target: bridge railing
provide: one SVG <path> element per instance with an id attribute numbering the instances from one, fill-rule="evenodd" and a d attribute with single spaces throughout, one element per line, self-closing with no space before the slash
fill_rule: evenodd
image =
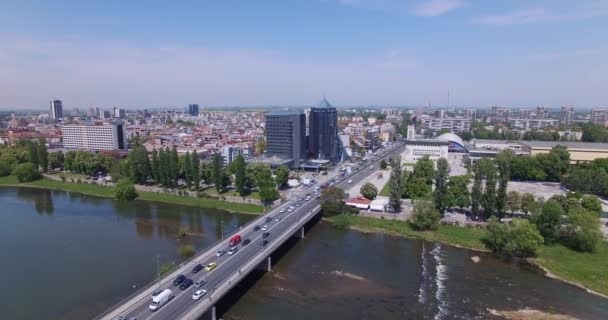
<path id="1" fill-rule="evenodd" d="M 248 222 L 239 228 L 231 231 L 221 239 L 215 242 L 210 246 L 196 251 L 195 255 L 185 260 L 178 265 L 176 269 L 160 277 L 160 281 L 157 280 L 151 282 L 137 291 L 131 294 L 105 311 L 94 318 L 93 320 L 98 320 L 105 319 L 109 320 L 120 315 L 124 310 L 117 313 L 118 309 L 125 306 L 126 303 L 137 298 L 140 295 L 146 294 L 143 297 L 138 299 L 128 306 L 141 302 L 144 299 L 150 299 L 153 288 L 157 287 L 159 282 L 163 285 L 165 285 L 180 274 L 184 272 L 183 270 L 194 266 L 194 263 L 205 259 L 215 254 L 232 236 L 242 232 L 246 232 L 260 222 L 257 220 L 264 218 L 267 214 L 284 206 L 288 201 L 275 208 L 271 211 L 259 216 L 255 219 Z"/>

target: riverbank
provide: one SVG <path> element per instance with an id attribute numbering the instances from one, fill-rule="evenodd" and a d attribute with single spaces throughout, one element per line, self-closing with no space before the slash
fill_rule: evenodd
<path id="1" fill-rule="evenodd" d="M 608 298 L 608 243 L 602 242 L 595 253 L 584 253 L 575 251 L 561 245 L 542 246 L 537 257 L 527 260 L 544 270 L 547 276 L 581 287 L 591 293 Z M 392 220 L 387 220 L 349 215 L 341 215 L 339 216 L 324 218 L 337 228 L 348 228 L 364 232 L 375 232 L 442 243 L 457 247 L 480 251 L 488 251 L 482 241 L 486 230 L 474 228 L 466 228 L 448 225 L 440 225 L 437 231 L 415 231 L 408 222 Z"/>
<path id="2" fill-rule="evenodd" d="M 191 197 L 140 191 L 139 196 L 135 201 L 153 201 L 207 208 L 225 210 L 230 212 L 250 214 L 260 214 L 264 212 L 264 207 L 259 205 L 240 203 L 236 203 L 215 199 Z M 15 176 L 0 177 L 0 186 L 25 187 L 41 188 L 74 192 L 95 196 L 114 198 L 114 188 L 102 186 L 95 184 L 75 183 L 59 181 L 47 179 L 41 179 L 36 181 L 24 183 L 19 183 Z"/>

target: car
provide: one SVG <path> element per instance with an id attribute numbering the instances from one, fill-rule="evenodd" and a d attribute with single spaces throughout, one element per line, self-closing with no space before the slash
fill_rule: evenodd
<path id="1" fill-rule="evenodd" d="M 200 289 L 196 291 L 195 292 L 192 297 L 193 300 L 198 300 L 206 294 L 208 292 L 204 289 Z"/>
<path id="2" fill-rule="evenodd" d="M 193 283 L 193 280 L 191 279 L 185 279 L 181 284 L 179 287 L 181 290 L 185 290 L 189 288 Z"/>
<path id="3" fill-rule="evenodd" d="M 265 219 L 265 223 L 266 221 L 267 223 L 272 221 L 272 217 L 268 217 Z"/>
<path id="4" fill-rule="evenodd" d="M 182 274 L 181 274 L 175 278 L 173 282 L 174 287 L 175 286 L 179 285 L 185 281 L 186 279 L 186 277 Z"/>
<path id="5" fill-rule="evenodd" d="M 203 269 L 203 266 L 200 264 L 198 264 L 193 268 L 192 273 L 197 273 Z"/>
<path id="6" fill-rule="evenodd" d="M 152 293 L 152 297 L 155 297 L 160 294 L 163 290 L 159 289 L 157 290 L 156 290 Z"/>
<path id="7" fill-rule="evenodd" d="M 216 256 L 219 257 L 223 256 L 226 252 L 226 250 L 222 249 L 221 249 L 216 252 Z"/>
<path id="8" fill-rule="evenodd" d="M 262 246 L 264 246 L 268 244 L 268 240 L 263 240 L 262 242 Z"/>
<path id="9" fill-rule="evenodd" d="M 246 239 L 242 242 L 242 246 L 245 246 L 249 244 L 250 242 L 251 244 L 251 240 L 250 239 Z"/>
<path id="10" fill-rule="evenodd" d="M 274 221 L 278 222 L 282 220 L 280 219 L 282 218 L 278 217 L 274 219 L 276 220 Z"/>
<path id="11" fill-rule="evenodd" d="M 256 225 L 253 229 L 253 231 L 258 231 L 262 228 L 261 227 L 260 225 Z"/>
<path id="12" fill-rule="evenodd" d="M 267 231 L 268 230 L 268 226 L 266 225 L 265 224 L 262 228 L 262 231 Z"/>
<path id="13" fill-rule="evenodd" d="M 238 251 L 238 247 L 234 246 L 235 247 L 231 247 L 228 251 L 228 255 L 232 255 L 236 253 Z"/>
<path id="14" fill-rule="evenodd" d="M 206 266 L 204 270 L 207 272 L 209 272 L 216 268 L 217 264 L 214 262 L 209 263 L 207 266 Z"/>
<path id="15" fill-rule="evenodd" d="M 266 238 L 271 234 L 268 232 L 264 232 L 262 236 L 262 238 Z"/>
<path id="16" fill-rule="evenodd" d="M 296 207 L 301 207 L 301 203 L 296 203 Z"/>
<path id="17" fill-rule="evenodd" d="M 284 208 L 279 211 L 280 213 L 284 213 L 286 210 Z"/>
<path id="18" fill-rule="evenodd" d="M 348 181 L 349 184 L 352 184 L 353 182 L 352 178 L 351 180 L 350 178 Z"/>
<path id="19" fill-rule="evenodd" d="M 301 199 L 300 197 L 298 201 L 300 201 L 300 202 L 304 200 L 304 199 L 302 196 Z"/>
<path id="20" fill-rule="evenodd" d="M 207 282 L 206 280 L 202 279 L 199 280 L 194 283 L 194 285 L 196 288 L 200 288 L 204 286 Z"/>
<path id="21" fill-rule="evenodd" d="M 311 199 L 311 196 L 309 195 L 307 196 L 306 196 L 305 200 L 307 201 Z"/>
<path id="22" fill-rule="evenodd" d="M 288 210 L 288 212 L 292 212 L 295 208 L 289 207 Z"/>

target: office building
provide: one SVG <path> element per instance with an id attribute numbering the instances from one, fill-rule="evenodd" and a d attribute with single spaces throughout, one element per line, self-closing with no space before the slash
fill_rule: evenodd
<path id="1" fill-rule="evenodd" d="M 225 145 L 222 151 L 222 155 L 224 166 L 230 166 L 234 160 L 235 160 L 238 155 L 243 153 L 242 151 L 239 147 L 227 145 L 226 147 Z"/>
<path id="2" fill-rule="evenodd" d="M 591 110 L 590 121 L 591 123 L 600 125 L 604 126 L 606 122 L 608 119 L 607 114 L 608 116 L 608 111 L 605 109 L 593 109 Z"/>
<path id="3" fill-rule="evenodd" d="M 561 107 L 560 118 L 560 125 L 565 126 L 570 125 L 572 122 L 574 118 L 574 107 L 572 106 L 563 106 Z"/>
<path id="4" fill-rule="evenodd" d="M 123 118 L 124 116 L 124 110 L 121 109 L 117 107 L 113 107 L 112 112 L 112 116 L 115 118 Z"/>
<path id="5" fill-rule="evenodd" d="M 336 162 L 340 160 L 338 140 L 338 124 L 337 126 L 338 115 L 336 109 L 324 98 L 318 106 L 311 108 L 309 123 L 309 136 L 308 141 L 309 147 L 309 151 L 315 159 L 327 160 L 331 162 Z"/>
<path id="6" fill-rule="evenodd" d="M 193 116 L 198 116 L 199 112 L 199 105 L 197 104 L 189 104 L 188 109 L 188 113 Z"/>
<path id="7" fill-rule="evenodd" d="M 118 150 L 127 149 L 127 137 L 124 124 L 118 124 L 90 125 L 65 125 L 61 126 L 63 143 L 64 148 L 69 149 L 98 150 Z"/>
<path id="8" fill-rule="evenodd" d="M 62 119 L 63 117 L 63 112 L 62 101 L 60 100 L 54 100 L 50 101 L 50 116 L 52 120 L 57 121 Z"/>
<path id="9" fill-rule="evenodd" d="M 301 160 L 306 158 L 305 127 L 306 121 L 304 113 L 296 111 L 275 111 L 266 115 L 266 139 L 267 141 L 266 156 L 274 156 L 285 159 L 290 159 L 289 167 L 296 168 L 300 166 Z"/>

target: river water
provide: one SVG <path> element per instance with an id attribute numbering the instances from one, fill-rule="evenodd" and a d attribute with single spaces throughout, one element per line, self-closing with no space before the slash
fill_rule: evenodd
<path id="1" fill-rule="evenodd" d="M 608 300 L 587 293 L 583 290 L 545 277 L 539 272 L 525 265 L 499 260 L 492 256 L 432 243 L 381 235 L 334 229 L 322 222 L 311 228 L 303 240 L 294 240 L 273 267 L 273 272 L 261 275 L 254 281 L 241 287 L 243 295 L 225 308 L 224 319 L 474 319 L 499 319 L 489 314 L 488 309 L 511 310 L 527 307 L 570 315 L 583 319 L 608 319 Z M 4 319 L 90 319 L 155 278 L 158 254 L 162 263 L 178 261 L 177 248 L 184 243 L 194 244 L 198 248 L 203 248 L 218 240 L 221 234 L 250 220 L 251 216 L 230 214 L 220 211 L 140 201 L 122 204 L 107 199 L 57 191 L 20 188 L 0 188 L 0 280 L 3 288 L 0 303 Z M 190 229 L 195 235 L 179 241 L 177 233 L 182 228 Z M 473 262 L 472 256 L 481 257 L 478 263 Z"/>

